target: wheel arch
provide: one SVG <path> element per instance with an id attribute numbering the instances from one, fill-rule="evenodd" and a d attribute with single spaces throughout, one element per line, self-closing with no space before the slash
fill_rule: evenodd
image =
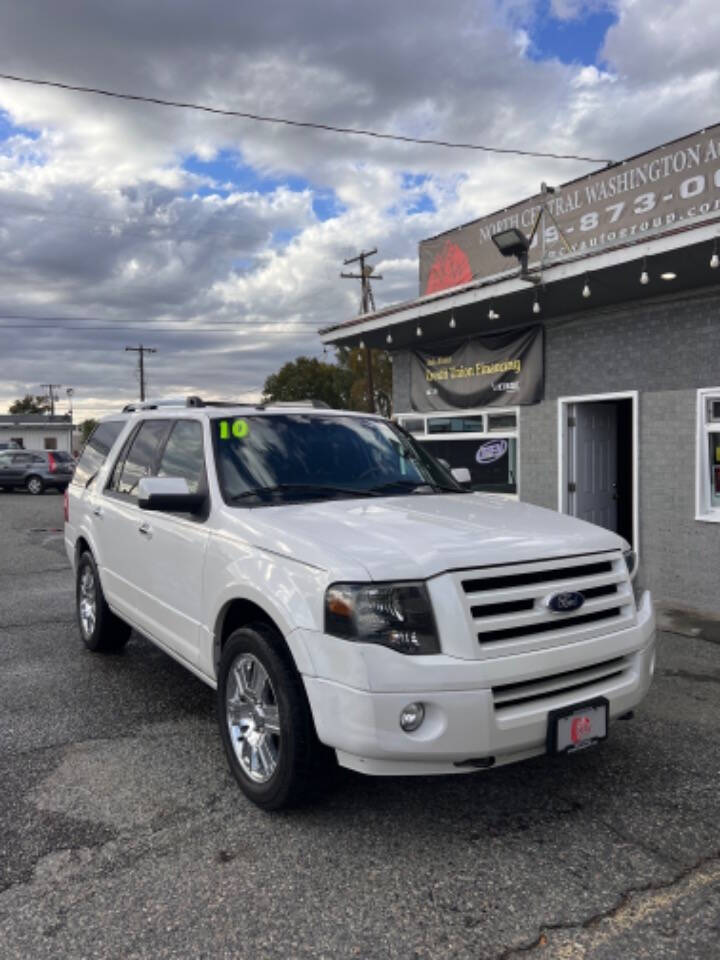
<path id="1" fill-rule="evenodd" d="M 275 631 L 282 639 L 297 669 L 301 674 L 312 672 L 308 653 L 298 631 L 289 630 L 283 625 L 278 617 L 269 612 L 267 608 L 247 597 L 236 596 L 226 600 L 215 617 L 213 632 L 213 663 L 214 673 L 217 678 L 224 644 L 235 629 L 255 623 L 264 624 Z"/>

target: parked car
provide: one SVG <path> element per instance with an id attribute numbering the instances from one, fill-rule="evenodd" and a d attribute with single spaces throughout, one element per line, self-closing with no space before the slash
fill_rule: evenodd
<path id="1" fill-rule="evenodd" d="M 322 780 L 322 764 L 329 756 L 350 769 L 376 775 L 466 773 L 539 755 L 572 753 L 605 740 L 615 719 L 629 715 L 647 693 L 654 670 L 654 615 L 649 592 L 633 595 L 634 553 L 618 535 L 588 523 L 498 495 L 469 492 L 407 432 L 375 415 L 310 408 L 205 404 L 195 397 L 185 406 L 146 405 L 102 421 L 86 446 L 66 495 L 65 547 L 75 572 L 77 613 L 82 640 L 91 651 L 119 651 L 134 627 L 216 690 L 220 734 L 231 770 L 247 796 L 267 810 L 294 803 Z"/>
<path id="2" fill-rule="evenodd" d="M 23 486 L 30 494 L 39 495 L 46 489 L 52 488 L 64 491 L 72 478 L 74 462 L 70 454 L 62 451 L 0 450 L 0 490 L 8 490 Z"/>

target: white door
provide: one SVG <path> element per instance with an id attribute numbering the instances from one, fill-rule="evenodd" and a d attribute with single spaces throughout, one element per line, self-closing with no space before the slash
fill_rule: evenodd
<path id="1" fill-rule="evenodd" d="M 202 424 L 198 421 L 176 420 L 169 437 L 156 420 L 145 422 L 130 446 L 127 456 L 102 499 L 103 540 L 106 545 L 104 579 L 109 600 L 118 612 L 150 637 L 158 641 L 192 664 L 198 664 L 202 601 L 202 575 L 209 532 L 203 519 L 141 509 L 137 503 L 136 485 L 142 475 L 184 476 L 192 485 L 205 484 Z"/>
<path id="2" fill-rule="evenodd" d="M 617 405 L 612 402 L 576 403 L 574 416 L 575 424 L 571 429 L 571 439 L 574 492 L 571 498 L 572 512 L 577 517 L 617 532 L 618 513 L 617 508 Z"/>

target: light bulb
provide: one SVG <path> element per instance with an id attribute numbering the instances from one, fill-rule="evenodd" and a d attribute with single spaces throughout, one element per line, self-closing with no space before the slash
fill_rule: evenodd
<path id="1" fill-rule="evenodd" d="M 591 296 L 591 292 L 589 284 L 586 282 L 584 286 L 582 291 L 582 295 L 584 298 L 588 298 Z"/>
<path id="2" fill-rule="evenodd" d="M 359 343 L 359 348 L 363 350 L 365 345 L 363 340 L 360 340 Z"/>
<path id="3" fill-rule="evenodd" d="M 421 327 L 419 324 L 416 329 L 416 335 L 417 337 L 421 337 L 423 332 Z"/>
<path id="4" fill-rule="evenodd" d="M 456 321 L 453 313 L 450 319 L 449 323 L 449 327 L 452 329 L 456 329 Z"/>
<path id="5" fill-rule="evenodd" d="M 710 267 L 713 269 L 717 269 L 720 265 L 720 258 L 717 252 L 714 252 L 710 260 Z"/>
<path id="6" fill-rule="evenodd" d="M 392 344 L 393 340 L 392 335 L 391 333 L 388 333 L 386 337 L 386 343 L 391 344 Z"/>
<path id="7" fill-rule="evenodd" d="M 539 314 L 541 311 L 541 307 L 539 301 L 535 298 L 532 308 L 532 312 L 535 314 Z"/>
<path id="8" fill-rule="evenodd" d="M 649 283 L 649 276 L 646 270 L 641 271 L 640 280 L 641 285 L 645 285 Z"/>

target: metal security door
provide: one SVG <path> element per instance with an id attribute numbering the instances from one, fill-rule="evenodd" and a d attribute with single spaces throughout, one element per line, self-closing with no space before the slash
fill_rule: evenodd
<path id="1" fill-rule="evenodd" d="M 612 402 L 576 403 L 570 419 L 571 456 L 570 461 L 573 471 L 570 485 L 571 495 L 571 511 L 575 516 L 616 532 L 618 524 L 617 425 L 617 405 Z"/>

